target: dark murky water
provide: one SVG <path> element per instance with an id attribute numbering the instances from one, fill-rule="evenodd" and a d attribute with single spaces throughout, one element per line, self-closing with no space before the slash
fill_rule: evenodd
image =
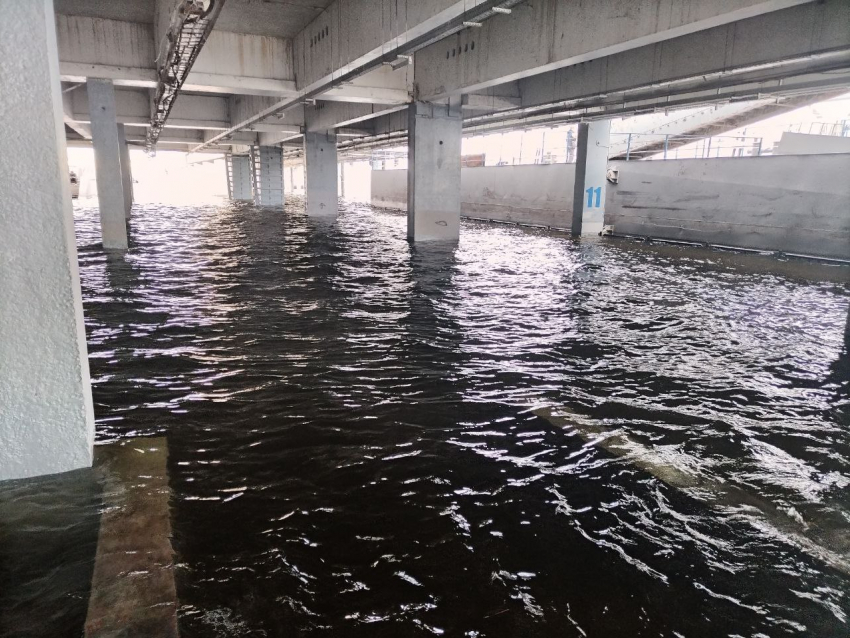
<path id="1" fill-rule="evenodd" d="M 351 205 L 334 226 L 308 219 L 295 203 L 286 212 L 245 207 L 140 207 L 133 220 L 134 245 L 126 257 L 107 258 L 97 244 L 96 210 L 77 210 L 81 269 L 100 445 L 128 436 L 167 437 L 181 636 L 784 636 L 847 636 L 850 629 L 850 362 L 840 351 L 850 292 L 847 269 L 780 262 L 768 258 L 598 240 L 577 242 L 553 233 L 465 222 L 459 248 L 407 244 L 404 217 Z M 11 592 L 16 615 L 32 612 L 31 636 L 50 624 L 78 636 L 91 570 L 91 527 L 98 501 L 83 488 L 72 502 L 84 521 L 65 532 L 87 540 L 74 552 L 40 543 L 36 562 L 57 563 L 58 582 L 16 567 L 16 557 L 29 551 L 21 537 L 0 566 L 0 586 Z M 18 502 L 65 494 L 57 488 L 17 494 Z M 5 517 L 16 511 L 7 487 Z"/>

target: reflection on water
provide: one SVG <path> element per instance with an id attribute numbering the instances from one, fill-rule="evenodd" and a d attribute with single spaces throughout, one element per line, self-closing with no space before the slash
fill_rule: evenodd
<path id="1" fill-rule="evenodd" d="M 847 635 L 850 621 L 850 576 L 846 572 L 850 515 L 850 363 L 841 351 L 850 276 L 847 269 L 682 248 L 595 240 L 577 242 L 555 233 L 465 222 L 459 247 L 407 244 L 404 217 L 351 205 L 334 225 L 308 219 L 297 202 L 284 211 L 246 206 L 180 208 L 144 205 L 133 217 L 133 245 L 125 257 L 106 257 L 97 245 L 96 210 L 78 209 L 77 227 L 100 445 L 135 436 L 167 436 L 181 636 L 287 636 L 304 633 L 343 636 L 606 636 Z"/>

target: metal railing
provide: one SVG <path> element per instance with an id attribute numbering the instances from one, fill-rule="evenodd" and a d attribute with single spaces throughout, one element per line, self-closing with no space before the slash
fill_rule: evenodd
<path id="1" fill-rule="evenodd" d="M 841 120 L 843 121 L 830 123 L 826 122 L 806 122 L 789 125 L 787 131 L 791 132 L 818 135 L 836 136 L 843 137 L 850 137 L 850 121 L 846 120 Z"/>
<path id="2" fill-rule="evenodd" d="M 612 133 L 609 142 L 609 159 L 620 161 L 744 157 L 756 157 L 763 155 L 763 138 L 750 136 L 712 136 L 645 133 Z M 576 159 L 576 141 L 574 133 L 567 132 L 560 144 L 546 143 L 534 148 L 523 149 L 521 145 L 495 143 L 484 152 L 467 153 L 462 156 L 462 166 L 507 166 L 574 163 Z M 373 168 L 377 170 L 406 169 L 408 165 L 407 149 L 403 147 L 373 149 L 369 158 Z"/>
<path id="3" fill-rule="evenodd" d="M 696 159 L 726 157 L 753 157 L 762 155 L 762 138 L 746 136 L 714 136 L 630 133 L 611 133 L 609 157 L 626 161 L 639 160 Z"/>

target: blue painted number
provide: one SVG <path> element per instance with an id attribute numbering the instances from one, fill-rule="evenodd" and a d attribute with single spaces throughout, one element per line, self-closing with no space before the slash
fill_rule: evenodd
<path id="1" fill-rule="evenodd" d="M 587 207 L 590 208 L 597 207 L 601 207 L 601 187 L 597 187 L 595 188 L 591 187 L 586 189 L 587 197 Z M 595 204 L 594 201 L 594 193 L 595 195 Z"/>

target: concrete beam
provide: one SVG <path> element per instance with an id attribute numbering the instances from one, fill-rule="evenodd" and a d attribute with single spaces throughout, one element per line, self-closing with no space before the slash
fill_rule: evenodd
<path id="1" fill-rule="evenodd" d="M 522 103 L 521 97 L 511 97 L 490 95 L 472 94 L 462 95 L 462 109 L 467 110 L 497 111 L 521 107 Z"/>
<path id="2" fill-rule="evenodd" d="M 406 105 L 387 106 L 370 104 L 337 103 L 320 101 L 314 105 L 305 105 L 304 110 L 307 131 L 316 132 L 352 126 L 393 112 L 406 110 Z"/>
<path id="3" fill-rule="evenodd" d="M 72 85 L 71 87 L 63 88 L 62 96 L 63 116 L 63 122 L 78 134 L 85 139 L 91 139 L 91 127 L 87 124 L 79 122 L 74 119 L 73 106 L 73 101 L 72 97 L 69 93 L 72 91 L 77 90 L 82 87 Z"/>
<path id="4" fill-rule="evenodd" d="M 175 103 L 167 127 L 225 130 L 230 125 L 227 98 L 199 95 L 182 95 L 180 100 Z M 150 113 L 150 95 L 147 90 L 123 88 L 114 91 L 117 119 L 119 123 L 134 125 L 145 125 L 149 123 Z M 69 93 L 73 110 L 71 117 L 76 122 L 89 123 L 88 90 L 82 87 Z"/>
<path id="5" fill-rule="evenodd" d="M 523 107 L 527 107 L 601 94 L 608 96 L 632 89 L 654 86 L 662 90 L 674 86 L 695 90 L 720 78 L 739 74 L 749 81 L 764 77 L 774 77 L 774 72 L 765 66 L 773 64 L 783 73 L 782 66 L 789 66 L 788 74 L 804 72 L 813 62 L 807 59 L 811 56 L 850 48 L 850 4 L 841 0 L 828 0 L 822 3 L 803 5 L 636 49 L 581 65 L 525 79 L 520 82 Z M 803 60 L 805 65 L 792 65 L 793 60 Z"/>
<path id="6" fill-rule="evenodd" d="M 434 100 L 457 94 L 477 92 L 488 87 L 608 56 L 651 44 L 805 3 L 810 0 L 708 0 L 697 3 L 685 3 L 668 0 L 599 0 L 591 4 L 553 0 L 541 0 L 516 6 L 510 15 L 498 15 L 486 21 L 480 29 L 467 29 L 424 48 L 416 53 L 414 64 L 418 99 Z M 703 54 L 702 49 L 690 53 L 696 58 Z"/>
<path id="7" fill-rule="evenodd" d="M 154 28 L 151 24 L 77 16 L 59 15 L 57 19 L 61 73 L 64 81 L 85 81 L 85 77 L 99 77 L 113 80 L 116 86 L 155 87 L 157 80 L 155 63 Z M 183 87 L 184 91 L 251 94 L 281 96 L 296 93 L 291 41 L 286 39 L 213 30 L 199 55 Z"/>
<path id="8" fill-rule="evenodd" d="M 207 93 L 282 96 L 295 94 L 295 84 L 293 80 L 282 80 L 191 71 L 183 87 L 183 91 Z M 154 88 L 156 84 L 156 71 L 152 68 L 123 67 L 105 64 L 93 64 L 62 61 L 60 65 L 61 79 L 66 82 L 84 81 L 85 77 L 98 77 L 112 79 L 116 86 L 144 88 Z"/>
<path id="9" fill-rule="evenodd" d="M 463 29 L 465 21 L 482 20 L 492 15 L 493 6 L 512 6 L 520 0 L 379 0 L 337 0 L 293 39 L 293 51 L 299 95 L 281 100 L 233 126 L 228 132 L 240 130 L 322 95 L 388 63 L 396 62 L 400 56 L 408 55 L 432 41 Z"/>
<path id="10" fill-rule="evenodd" d="M 5 55 L 0 68 L 0 111 L 4 119 L 0 163 L 0 362 L 0 480 L 22 478 L 83 468 L 91 465 L 94 436 L 94 419 L 65 142 L 52 0 L 0 0 L 0 40 Z"/>
<path id="11" fill-rule="evenodd" d="M 587 118 L 609 117 L 717 102 L 814 95 L 850 86 L 850 32 L 844 26 L 850 22 L 850 5 L 840 0 L 828 0 L 822 3 L 803 5 L 636 49 L 568 68 L 523 79 L 517 85 L 523 107 L 484 115 L 468 114 L 463 121 L 465 131 L 480 133 L 534 126 L 551 126 Z M 406 119 L 392 115 L 375 119 L 373 126 L 376 136 L 406 131 Z M 502 92 L 502 86 L 487 90 Z"/>
<path id="12" fill-rule="evenodd" d="M 383 65 L 346 83 L 332 88 L 321 95 L 321 99 L 327 101 L 342 101 L 392 105 L 398 105 L 410 102 L 413 89 L 413 67 L 409 65 L 396 69 L 388 65 Z"/>

